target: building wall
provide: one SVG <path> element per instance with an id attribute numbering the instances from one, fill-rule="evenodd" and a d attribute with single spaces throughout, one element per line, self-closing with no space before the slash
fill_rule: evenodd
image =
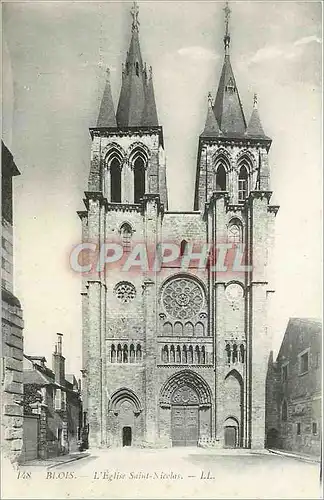
<path id="1" fill-rule="evenodd" d="M 320 456 L 322 430 L 321 425 L 321 333 L 322 327 L 320 321 L 307 319 L 291 318 L 288 324 L 272 375 L 268 380 L 269 391 L 273 394 L 273 399 L 268 401 L 270 409 L 268 414 L 267 423 L 268 428 L 276 428 L 278 432 L 277 446 L 286 450 Z M 301 357 L 302 353 L 308 353 L 308 370 L 302 373 Z M 277 419 L 276 426 L 274 417 L 276 413 Z"/>
<path id="2" fill-rule="evenodd" d="M 184 271 L 179 262 L 163 265 L 161 271 L 139 268 L 130 270 L 121 269 L 121 263 L 109 266 L 106 272 L 93 272 L 83 276 L 83 322 L 84 398 L 90 429 L 90 442 L 94 446 L 116 446 L 121 444 L 122 423 L 134 424 L 134 443 L 138 445 L 170 445 L 170 403 L 163 400 L 177 384 L 197 385 L 198 397 L 204 401 L 201 411 L 200 439 L 213 441 L 214 446 L 224 446 L 225 427 L 237 426 L 237 446 L 263 448 L 265 443 L 265 390 L 268 356 L 271 343 L 267 312 L 270 298 L 270 267 L 274 217 L 278 209 L 270 204 L 268 153 L 271 141 L 267 138 L 261 139 L 229 138 L 199 139 L 195 212 L 175 213 L 166 211 L 166 192 L 160 181 L 164 175 L 165 162 L 161 154 L 161 137 L 157 132 L 138 130 L 108 130 L 97 128 L 92 134 L 91 165 L 85 211 L 80 212 L 84 242 L 93 242 L 100 247 L 103 242 L 121 243 L 120 229 L 125 222 L 131 226 L 133 244 L 144 242 L 149 253 L 161 242 L 181 244 L 183 240 L 196 244 L 201 252 L 203 244 L 228 243 L 233 222 L 239 227 L 239 242 L 246 246 L 246 258 L 253 268 L 241 270 L 233 269 L 237 245 L 233 245 L 228 270 L 198 269 L 195 261 Z M 146 193 L 140 203 L 134 204 L 133 191 L 134 155 L 137 150 L 146 158 Z M 163 358 L 163 349 L 170 353 L 178 348 L 183 353 L 191 347 L 205 350 L 205 362 L 191 363 Z M 115 155 L 121 166 L 121 203 L 111 203 L 110 160 Z M 171 309 L 180 297 L 190 302 L 191 293 L 200 301 L 199 292 L 203 298 L 198 310 L 182 318 Z M 216 173 L 219 158 L 226 158 L 226 192 L 216 192 Z M 248 179 L 244 203 L 239 201 L 238 180 L 241 162 L 247 165 Z M 169 307 L 163 300 L 171 283 L 185 287 L 189 282 L 194 286 L 189 293 L 178 290 L 177 295 L 170 293 Z M 141 357 L 130 358 L 131 349 L 141 348 Z M 187 335 L 191 321 L 193 333 Z"/>
<path id="3" fill-rule="evenodd" d="M 20 173 L 14 163 L 12 155 L 2 142 L 2 270 L 2 343 L 3 349 L 1 361 L 2 366 L 1 385 L 2 415 L 1 430 L 4 453 L 13 461 L 19 460 L 21 456 L 23 437 L 23 411 L 22 406 L 23 384 L 23 314 L 19 300 L 13 294 L 13 200 L 12 177 Z"/>

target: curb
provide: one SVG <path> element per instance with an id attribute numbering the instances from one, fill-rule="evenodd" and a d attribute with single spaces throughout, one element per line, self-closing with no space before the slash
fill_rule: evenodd
<path id="1" fill-rule="evenodd" d="M 47 469 L 49 469 L 64 465 L 65 464 L 71 463 L 71 462 L 80 460 L 84 458 L 88 458 L 90 455 L 90 453 L 88 453 L 88 454 L 80 456 L 77 456 L 65 461 L 60 462 L 56 463 L 53 464 L 48 466 Z"/>
<path id="2" fill-rule="evenodd" d="M 301 455 L 297 455 L 292 453 L 279 450 L 268 449 L 268 450 L 270 453 L 286 457 L 287 458 L 291 458 L 299 460 L 310 463 L 315 463 L 319 465 L 320 463 L 320 459 L 313 458 L 309 456 Z"/>

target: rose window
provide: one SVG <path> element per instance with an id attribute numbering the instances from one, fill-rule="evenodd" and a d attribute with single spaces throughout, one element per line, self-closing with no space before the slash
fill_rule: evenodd
<path id="1" fill-rule="evenodd" d="M 136 294 L 136 290 L 133 284 L 128 282 L 121 282 L 116 285 L 115 290 L 116 297 L 123 303 L 127 303 L 134 299 Z"/>
<path id="2" fill-rule="evenodd" d="M 203 292 L 198 284 L 191 280 L 182 278 L 174 280 L 167 284 L 164 290 L 162 300 L 165 310 L 173 317 L 179 319 L 186 319 L 194 316 L 199 313 L 203 305 Z"/>

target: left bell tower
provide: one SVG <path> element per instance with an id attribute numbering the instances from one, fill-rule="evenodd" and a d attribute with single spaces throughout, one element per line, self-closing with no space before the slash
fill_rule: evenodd
<path id="1" fill-rule="evenodd" d="M 159 124 L 154 93 L 152 68 L 147 68 L 142 59 L 139 37 L 138 7 L 135 2 L 131 11 L 132 20 L 130 44 L 122 70 L 122 80 L 117 112 L 113 104 L 109 70 L 96 126 L 89 129 L 92 140 L 90 170 L 88 181 L 88 189 L 85 193 L 85 210 L 78 213 L 82 223 L 83 243 L 92 242 L 100 249 L 103 242 L 116 242 L 121 244 L 125 253 L 129 253 L 135 239 L 142 242 L 156 241 L 159 233 L 157 226 L 168 207 L 165 160 L 162 128 Z M 107 440 L 108 401 L 114 390 L 111 382 L 122 377 L 138 381 L 139 389 L 143 386 L 142 378 L 143 372 L 142 364 L 144 349 L 147 344 L 146 333 L 147 327 L 143 307 L 143 274 L 129 277 L 119 269 L 109 270 L 109 280 L 103 272 L 96 272 L 91 275 L 83 275 L 82 282 L 83 391 L 84 411 L 84 426 L 89 426 L 90 432 L 89 437 L 92 446 L 110 445 Z M 114 364 L 115 354 L 122 357 L 123 365 Z M 147 388 L 147 397 L 149 405 L 149 392 Z M 146 356 L 146 364 L 151 356 Z M 138 430 L 138 437 L 142 431 Z"/>
<path id="2" fill-rule="evenodd" d="M 122 81 L 120 95 L 116 114 L 114 108 L 108 69 L 106 84 L 100 108 L 96 127 L 90 129 L 92 139 L 91 158 L 91 165 L 89 179 L 89 191 L 101 192 L 108 202 L 133 204 L 139 203 L 144 194 L 159 194 L 161 201 L 167 209 L 167 195 L 165 161 L 162 127 L 159 125 L 154 93 L 152 67 L 148 68 L 143 62 L 140 48 L 139 33 L 138 7 L 135 2 L 131 11 L 132 18 L 131 39 L 125 63 L 122 67 Z"/>

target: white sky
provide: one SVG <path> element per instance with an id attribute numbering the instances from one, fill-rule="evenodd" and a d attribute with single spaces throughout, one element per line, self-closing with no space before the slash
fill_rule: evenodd
<path id="1" fill-rule="evenodd" d="M 115 106 L 119 95 L 121 71 L 130 39 L 130 2 L 29 2 L 3 4 L 3 23 L 5 40 L 3 58 L 4 80 L 3 138 L 12 151 L 22 175 L 15 179 L 15 292 L 23 304 L 25 323 L 25 351 L 30 354 L 45 355 L 50 363 L 56 331 L 64 333 L 63 349 L 67 358 L 67 370 L 77 373 L 81 366 L 81 307 L 79 278 L 69 272 L 68 258 L 71 247 L 80 241 L 80 222 L 75 212 L 83 208 L 83 191 L 87 189 L 90 152 L 89 126 L 95 126 L 104 84 L 106 66 L 110 66 Z M 231 2 L 231 59 L 247 120 L 251 112 L 254 91 L 259 95 L 259 109 L 265 131 L 273 140 L 270 156 L 273 195 L 272 202 L 281 206 L 276 222 L 276 293 L 274 301 L 274 349 L 278 350 L 289 316 L 320 317 L 322 304 L 321 224 L 322 188 L 321 147 L 321 2 Z M 160 122 L 164 129 L 170 209 L 192 210 L 198 136 L 204 127 L 208 90 L 215 96 L 223 59 L 223 2 L 191 2 L 140 2 L 140 37 L 143 58 L 153 69 L 156 99 Z"/>

